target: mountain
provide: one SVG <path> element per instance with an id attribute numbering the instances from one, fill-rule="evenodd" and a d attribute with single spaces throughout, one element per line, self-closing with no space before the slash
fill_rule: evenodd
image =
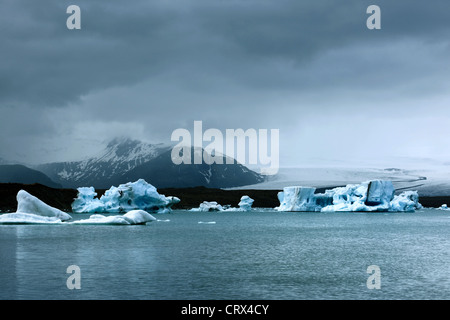
<path id="1" fill-rule="evenodd" d="M 49 187 L 56 188 L 61 188 L 61 185 L 53 181 L 46 175 L 40 171 L 34 170 L 22 165 L 0 165 L 0 183 L 12 183 L 33 184 L 38 183 Z"/>
<path id="2" fill-rule="evenodd" d="M 106 189 L 119 184 L 137 180 L 142 178 L 158 188 L 167 187 L 173 187 L 177 188 L 201 186 L 215 188 L 237 187 L 250 184 L 254 184 L 264 181 L 264 176 L 260 175 L 240 164 L 208 164 L 174 165 L 171 158 L 171 148 L 162 144 L 152 145 L 137 140 L 125 139 L 113 139 L 98 156 L 83 161 L 50 163 L 36 166 L 35 169 L 41 171 L 66 188 L 73 188 L 85 186 L 92 186 L 98 189 Z"/>
<path id="3" fill-rule="evenodd" d="M 157 188 L 169 188 L 174 187 L 178 188 L 195 187 L 201 186 L 211 188 L 225 188 L 242 186 L 259 183 L 265 180 L 263 176 L 234 161 L 234 164 L 225 164 L 225 156 L 222 164 L 218 164 L 214 163 L 210 165 L 203 162 L 202 164 L 184 164 L 176 165 L 172 162 L 170 149 L 155 158 L 129 171 L 117 180 L 116 184 L 128 181 L 133 181 L 142 178 L 149 182 Z M 195 154 L 192 149 L 191 154 Z"/>
<path id="4" fill-rule="evenodd" d="M 168 150 L 169 147 L 158 144 L 150 144 L 139 141 L 126 138 L 116 138 L 108 143 L 105 149 L 96 156 L 82 161 L 62 162 L 42 164 L 34 168 L 46 174 L 52 179 L 69 188 L 74 188 L 82 186 L 93 186 L 96 188 L 108 188 L 112 185 L 111 181 L 116 180 L 117 176 L 121 176 L 130 170 L 154 158 L 164 151 Z"/>
<path id="5" fill-rule="evenodd" d="M 0 165 L 10 164 L 11 163 L 7 160 L 1 157 L 0 158 Z"/>

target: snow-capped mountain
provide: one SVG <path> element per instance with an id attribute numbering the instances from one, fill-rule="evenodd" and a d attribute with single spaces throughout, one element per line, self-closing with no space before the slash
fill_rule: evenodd
<path id="1" fill-rule="evenodd" d="M 53 180 L 61 184 L 66 187 L 93 186 L 97 188 L 109 188 L 111 185 L 111 181 L 140 165 L 153 159 L 163 152 L 170 148 L 161 144 L 151 144 L 126 138 L 116 138 L 108 143 L 105 149 L 96 156 L 82 161 L 62 162 L 44 164 L 36 166 L 36 169 L 41 171 L 47 175 Z"/>
<path id="2" fill-rule="evenodd" d="M 135 181 L 141 177 L 159 188 L 164 188 L 177 187 L 182 188 L 202 186 L 213 188 L 226 188 L 256 184 L 265 181 L 265 177 L 234 161 L 234 164 L 226 164 L 225 156 L 222 164 L 208 164 L 204 163 L 198 164 L 185 164 L 175 165 L 171 159 L 171 149 L 164 152 L 156 158 L 134 168 L 123 175 L 116 183 L 123 181 Z M 194 152 L 194 148 L 192 148 L 192 155 Z"/>
<path id="3" fill-rule="evenodd" d="M 171 159 L 171 147 L 163 144 L 149 144 L 137 140 L 125 139 L 113 139 L 99 155 L 82 161 L 50 163 L 39 165 L 34 168 L 49 176 L 54 181 L 68 188 L 73 188 L 85 186 L 92 186 L 99 189 L 106 189 L 119 184 L 137 180 L 142 178 L 158 188 L 167 187 L 194 187 L 199 186 L 219 188 L 234 187 L 264 182 L 265 177 L 237 163 L 220 165 L 216 164 L 208 165 L 204 163 L 199 165 L 174 165 Z"/>

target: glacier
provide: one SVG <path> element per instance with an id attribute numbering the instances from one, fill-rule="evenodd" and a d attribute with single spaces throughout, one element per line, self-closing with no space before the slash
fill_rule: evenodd
<path id="1" fill-rule="evenodd" d="M 315 193 L 316 189 L 312 187 L 292 186 L 283 188 L 283 191 L 278 193 L 278 198 L 281 205 L 275 208 L 278 211 L 313 211 L 317 212 L 362 211 L 389 211 L 393 212 L 408 211 L 412 211 L 422 208 L 417 191 L 405 191 L 398 195 L 395 195 L 395 189 L 391 181 L 387 180 L 371 180 L 356 184 L 349 184 L 344 187 L 338 187 L 326 190 L 324 193 Z"/>
<path id="2" fill-rule="evenodd" d="M 170 212 L 173 205 L 180 202 L 180 198 L 162 195 L 158 193 L 156 188 L 141 178 L 137 181 L 119 185 L 118 187 L 113 186 L 102 195 L 100 199 L 96 198 L 97 194 L 93 187 L 82 187 L 78 188 L 78 195 L 72 204 L 72 211 L 78 213 L 124 213 L 133 210 L 143 210 L 158 213 L 163 213 Z"/>

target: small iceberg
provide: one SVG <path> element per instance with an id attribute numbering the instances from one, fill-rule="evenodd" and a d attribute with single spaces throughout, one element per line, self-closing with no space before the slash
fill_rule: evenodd
<path id="1" fill-rule="evenodd" d="M 436 209 L 440 210 L 449 211 L 450 209 L 447 205 L 448 204 L 443 204 L 438 208 Z"/>
<path id="2" fill-rule="evenodd" d="M 91 215 L 88 219 L 84 219 L 71 222 L 71 224 L 99 225 L 137 225 L 146 224 L 149 222 L 156 221 L 156 219 L 150 214 L 145 211 L 141 210 L 132 210 L 123 215 L 106 216 L 99 214 L 95 214 Z"/>
<path id="3" fill-rule="evenodd" d="M 252 207 L 254 200 L 248 196 L 247 195 L 243 195 L 245 196 L 242 196 L 239 203 L 238 203 L 240 211 L 249 211 L 253 208 Z"/>
<path id="4" fill-rule="evenodd" d="M 209 212 L 223 211 L 225 210 L 223 206 L 219 204 L 215 201 L 203 201 L 199 206 L 198 208 L 193 208 L 189 211 Z"/>
<path id="5" fill-rule="evenodd" d="M 229 211 L 227 212 L 234 211 L 250 211 L 254 200 L 248 196 L 246 195 L 245 195 L 241 197 L 239 204 L 239 208 L 235 208 L 230 206 L 231 205 L 221 205 L 219 204 L 215 201 L 204 201 L 200 204 L 198 208 L 193 208 L 189 211 L 202 212 L 219 212 Z"/>
<path id="6" fill-rule="evenodd" d="M 61 220 L 55 217 L 47 217 L 34 214 L 26 213 L 16 212 L 14 213 L 9 213 L 0 215 L 0 224 L 61 224 L 62 222 Z"/>
<path id="7" fill-rule="evenodd" d="M 216 222 L 214 221 L 199 221 L 198 224 L 216 224 Z"/>

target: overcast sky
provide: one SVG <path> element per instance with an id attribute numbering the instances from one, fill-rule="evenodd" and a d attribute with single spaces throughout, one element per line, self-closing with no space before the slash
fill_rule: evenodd
<path id="1" fill-rule="evenodd" d="M 193 131 L 193 120 L 202 120 L 204 129 L 280 129 L 280 166 L 356 163 L 363 166 L 374 163 L 402 167 L 401 158 L 429 158 L 450 162 L 450 25 L 448 0 L 340 0 L 55 0 L 1 0 L 0 7 L 0 157 L 34 163 L 78 159 L 94 154 L 108 141 L 117 136 L 127 136 L 149 142 L 169 142 L 172 131 L 180 127 Z M 381 7 L 381 30 L 368 30 L 366 8 L 373 3 Z M 66 7 L 76 3 L 81 9 L 81 30 L 68 30 Z"/>

